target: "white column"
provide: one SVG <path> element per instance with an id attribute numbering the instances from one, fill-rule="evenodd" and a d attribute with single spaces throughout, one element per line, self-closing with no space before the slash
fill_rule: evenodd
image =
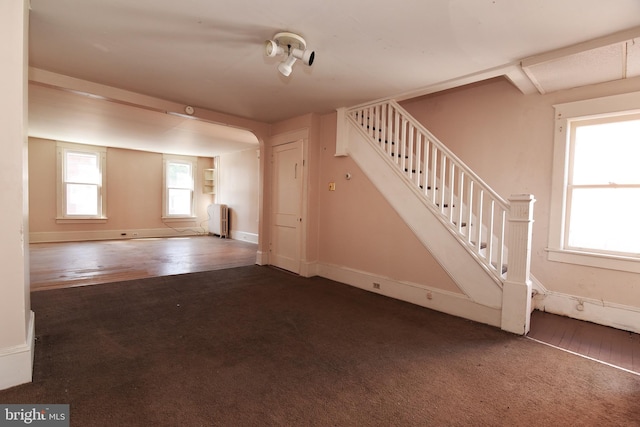
<path id="1" fill-rule="evenodd" d="M 510 332 L 523 335 L 529 332 L 530 325 L 531 303 L 531 292 L 532 286 L 530 278 L 531 248 L 533 217 L 533 206 L 535 199 L 530 193 L 510 196 L 510 209 L 508 221 L 508 263 L 507 278 L 503 285 L 502 317 L 501 328 Z"/>
<path id="2" fill-rule="evenodd" d="M 0 158 L 0 231 L 0 270 L 2 274 L 0 281 L 0 390 L 31 381 L 32 375 L 34 336 L 34 326 L 33 315 L 30 309 L 29 286 L 28 235 L 28 161 L 27 154 L 28 96 L 28 0 L 0 0 L 0 57 L 2 61 L 0 73 L 0 145 L 2 154 Z"/>
<path id="3" fill-rule="evenodd" d="M 342 107 L 337 109 L 336 139 L 336 149 L 335 156 L 344 156 L 348 155 L 348 141 L 349 133 L 347 127 L 348 126 L 346 112 L 346 108 Z"/>

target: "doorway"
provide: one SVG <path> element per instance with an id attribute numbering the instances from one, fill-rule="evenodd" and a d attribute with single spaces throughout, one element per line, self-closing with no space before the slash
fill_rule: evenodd
<path id="1" fill-rule="evenodd" d="M 283 269 L 299 274 L 302 248 L 302 212 L 303 186 L 303 139 L 274 146 L 272 156 L 272 186 L 271 221 L 270 264 Z"/>

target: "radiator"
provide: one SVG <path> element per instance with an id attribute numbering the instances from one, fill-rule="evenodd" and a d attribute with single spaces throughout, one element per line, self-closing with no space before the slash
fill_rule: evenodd
<path id="1" fill-rule="evenodd" d="M 223 204 L 212 204 L 207 207 L 208 217 L 208 227 L 210 235 L 217 235 L 222 238 L 226 238 L 228 234 L 228 210 L 227 205 Z"/>

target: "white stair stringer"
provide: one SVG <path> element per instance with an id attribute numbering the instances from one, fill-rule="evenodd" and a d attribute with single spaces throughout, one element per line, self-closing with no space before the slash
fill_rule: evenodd
<path id="1" fill-rule="evenodd" d="M 385 154 L 372 145 L 360 129 L 350 123 L 347 130 L 347 152 L 401 217 L 416 236 L 469 299 L 478 304 L 496 310 L 485 323 L 500 326 L 500 312 L 502 305 L 502 286 L 477 260 L 474 254 L 467 250 L 456 235 L 445 225 L 440 213 L 432 209 L 416 189 L 407 183 L 405 179 Z"/>

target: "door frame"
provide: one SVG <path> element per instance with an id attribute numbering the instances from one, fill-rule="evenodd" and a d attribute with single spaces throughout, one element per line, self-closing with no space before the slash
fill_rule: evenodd
<path id="1" fill-rule="evenodd" d="M 268 206 L 264 206 L 264 213 L 268 216 L 265 229 L 268 230 L 267 248 L 271 241 L 272 210 L 273 184 L 272 180 L 273 168 L 272 158 L 273 154 L 273 147 L 302 140 L 302 180 L 300 237 L 300 265 L 298 270 L 300 276 L 307 277 L 312 276 L 311 267 L 307 258 L 308 212 L 309 175 L 308 170 L 308 150 L 309 128 L 300 129 L 275 135 L 269 139 L 268 159 L 267 157 L 268 169 L 265 174 L 269 181 L 268 190 Z M 267 255 L 266 264 L 272 264 Z"/>

